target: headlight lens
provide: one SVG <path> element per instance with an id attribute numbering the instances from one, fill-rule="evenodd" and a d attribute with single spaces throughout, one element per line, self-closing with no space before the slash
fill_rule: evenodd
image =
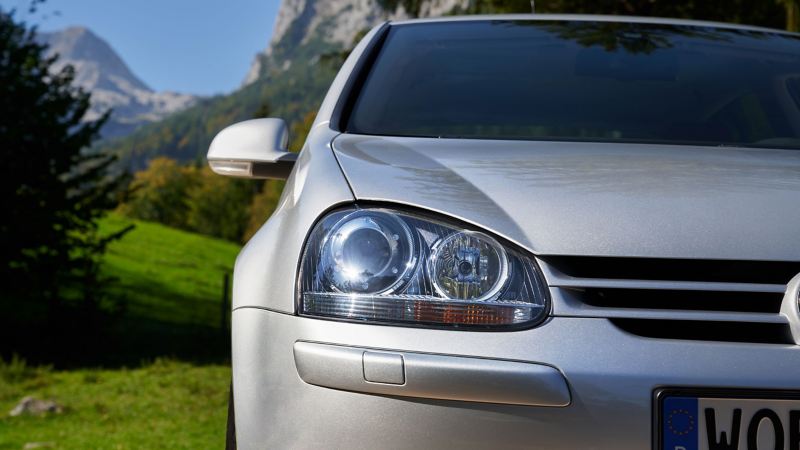
<path id="1" fill-rule="evenodd" d="M 337 292 L 375 294 L 391 290 L 406 279 L 416 265 L 414 240 L 407 225 L 395 216 L 380 212 L 357 211 L 344 217 L 334 225 L 322 247 L 322 258 L 324 274 L 329 282 L 331 289 Z"/>
<path id="2" fill-rule="evenodd" d="M 454 233 L 436 242 L 433 246 L 428 265 L 429 276 L 437 292 L 443 297 L 451 299 L 459 299 L 480 301 L 490 299 L 501 290 L 508 277 L 508 260 L 505 250 L 492 238 L 482 233 L 463 231 Z"/>
<path id="3" fill-rule="evenodd" d="M 483 233 L 414 214 L 377 208 L 338 210 L 323 218 L 312 231 L 304 251 L 299 282 L 300 313 L 306 315 L 355 320 L 433 325 L 493 327 L 535 325 L 547 315 L 548 300 L 541 273 L 532 259 Z"/>

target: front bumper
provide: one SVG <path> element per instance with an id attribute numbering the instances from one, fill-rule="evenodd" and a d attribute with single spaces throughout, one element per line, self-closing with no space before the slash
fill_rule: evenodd
<path id="1" fill-rule="evenodd" d="M 690 387 L 800 390 L 800 347 L 793 345 L 702 342 L 643 338 L 625 333 L 606 319 L 555 317 L 535 329 L 510 332 L 472 332 L 369 325 L 306 318 L 254 308 L 238 308 L 233 315 L 233 355 L 237 442 L 240 448 L 488 448 L 643 449 L 652 447 L 654 432 L 652 423 L 654 392 L 663 387 Z M 366 394 L 331 389 L 305 383 L 298 374 L 293 349 L 298 341 L 417 353 L 429 353 L 539 363 L 557 368 L 566 378 L 572 398 L 566 407 L 523 406 Z"/>

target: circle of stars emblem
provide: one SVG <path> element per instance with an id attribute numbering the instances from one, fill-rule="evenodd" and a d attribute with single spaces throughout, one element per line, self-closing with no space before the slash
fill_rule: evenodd
<path id="1" fill-rule="evenodd" d="M 684 436 L 694 430 L 695 424 L 695 420 L 692 414 L 688 410 L 682 409 L 677 409 L 671 411 L 667 421 L 667 425 L 671 433 L 678 436 Z"/>

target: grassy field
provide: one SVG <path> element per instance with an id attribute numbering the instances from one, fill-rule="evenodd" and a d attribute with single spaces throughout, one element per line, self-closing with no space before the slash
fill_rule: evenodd
<path id="1" fill-rule="evenodd" d="M 134 223 L 135 229 L 110 246 L 103 262 L 102 274 L 115 279 L 107 294 L 108 301 L 122 307 L 121 312 L 105 316 L 94 330 L 78 319 L 73 325 L 68 317 L 59 320 L 57 333 L 49 332 L 44 306 L 10 301 L 0 302 L 0 450 L 31 448 L 84 449 L 202 449 L 223 448 L 230 378 L 229 359 L 229 330 L 222 326 L 223 311 L 229 312 L 229 305 L 223 309 L 223 276 L 231 273 L 239 245 L 150 223 L 131 220 L 111 214 L 101 222 L 101 233 L 108 234 Z M 25 396 L 55 400 L 64 407 L 63 413 L 40 416 L 9 417 L 9 411 Z M 19 353 L 31 363 L 8 362 L 11 353 Z M 55 364 L 55 369 L 42 364 Z"/>
<path id="2" fill-rule="evenodd" d="M 229 242 L 178 230 L 158 224 L 132 220 L 113 214 L 101 221 L 101 234 L 109 234 L 132 223 L 136 227 L 121 240 L 111 244 L 106 254 L 103 273 L 118 280 L 111 287 L 112 297 L 122 300 L 126 306 L 128 316 L 185 325 L 218 326 L 220 318 L 220 304 L 223 291 L 223 276 L 232 272 L 234 261 L 240 247 Z"/>
<path id="3" fill-rule="evenodd" d="M 51 371 L 46 368 L 32 368 L 19 364 L 0 363 L 0 450 L 27 448 L 62 449 L 209 449 L 224 447 L 227 398 L 230 379 L 230 368 L 220 365 L 197 366 L 170 360 L 158 360 L 136 369 Z M 28 395 L 57 401 L 64 409 L 62 413 L 31 416 L 9 417 L 8 413 L 22 397 Z"/>
<path id="4" fill-rule="evenodd" d="M 41 342 L 45 336 L 53 334 L 54 326 L 47 323 L 46 304 L 0 301 L 0 356 L 8 357 L 16 352 L 32 363 L 54 363 L 57 368 L 135 366 L 142 361 L 165 356 L 197 363 L 225 363 L 229 354 L 229 331 L 227 324 L 231 305 L 223 303 L 223 278 L 232 272 L 234 261 L 240 247 L 233 243 L 174 229 L 157 224 L 132 220 L 113 214 L 101 221 L 101 233 L 106 235 L 132 224 L 136 227 L 117 242 L 112 242 L 104 258 L 101 274 L 114 280 L 108 285 L 104 300 L 107 312 L 92 325 L 83 320 L 79 308 L 67 312 L 73 316 L 64 316 L 56 324 L 59 336 L 52 342 Z"/>

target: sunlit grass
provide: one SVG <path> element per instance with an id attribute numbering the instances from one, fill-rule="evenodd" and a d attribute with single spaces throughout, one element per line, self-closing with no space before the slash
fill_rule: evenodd
<path id="1" fill-rule="evenodd" d="M 197 366 L 176 361 L 160 359 L 139 368 L 110 370 L 84 369 L 65 371 L 52 371 L 47 368 L 32 368 L 20 363 L 13 364 L 0 364 L 0 449 L 22 449 L 26 444 L 41 443 L 44 448 L 67 449 L 193 449 L 222 448 L 224 444 L 227 398 L 230 379 L 230 368 L 220 365 Z M 8 413 L 21 398 L 30 395 L 42 399 L 55 399 L 64 409 L 63 413 L 38 416 L 9 417 Z"/>
<path id="2" fill-rule="evenodd" d="M 220 306 L 223 290 L 223 276 L 232 272 L 233 264 L 240 247 L 229 242 L 178 230 L 154 223 L 132 220 L 113 214 L 101 221 L 100 233 L 109 234 L 135 223 L 135 228 L 120 240 L 110 245 L 104 259 L 103 274 L 117 279 L 110 289 L 110 297 L 122 300 L 130 318 L 142 317 L 175 323 L 215 326 L 219 325 Z"/>

